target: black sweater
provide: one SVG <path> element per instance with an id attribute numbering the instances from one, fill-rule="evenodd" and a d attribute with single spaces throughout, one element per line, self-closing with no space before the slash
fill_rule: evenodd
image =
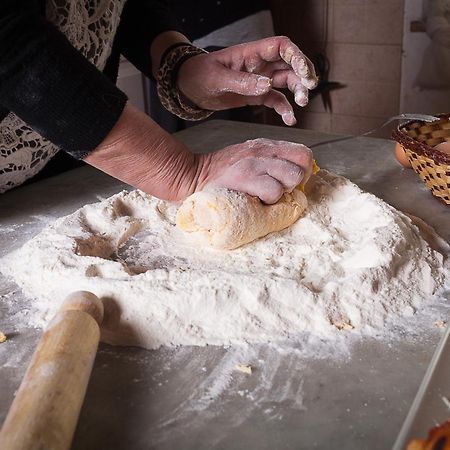
<path id="1" fill-rule="evenodd" d="M 150 47 L 152 40 L 163 31 L 179 29 L 172 18 L 164 1 L 148 0 L 128 0 L 123 11 L 120 24 L 114 40 L 112 52 L 103 74 L 83 56 L 52 23 L 45 19 L 44 0 L 0 0 L 0 122 L 11 110 L 31 127 L 60 148 L 77 158 L 82 158 L 101 143 L 117 121 L 128 98 L 114 84 L 117 77 L 120 54 L 122 54 L 147 76 L 151 76 Z"/>

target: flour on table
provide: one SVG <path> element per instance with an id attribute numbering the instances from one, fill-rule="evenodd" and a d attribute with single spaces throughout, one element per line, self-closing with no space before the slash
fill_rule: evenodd
<path id="1" fill-rule="evenodd" d="M 153 349 L 163 345 L 221 345 L 245 343 L 260 343 L 301 340 L 303 336 L 320 340 L 335 339 L 345 333 L 357 335 L 375 335 L 392 323 L 425 309 L 444 288 L 450 278 L 444 256 L 431 248 L 411 219 L 371 194 L 365 193 L 347 179 L 322 171 L 307 185 L 308 208 L 300 220 L 288 229 L 271 235 L 232 251 L 221 251 L 192 244 L 175 225 L 176 207 L 137 191 L 122 192 L 98 203 L 87 205 L 49 226 L 18 250 L 0 260 L 0 270 L 11 276 L 34 301 L 38 313 L 30 317 L 34 324 L 45 324 L 66 295 L 75 290 L 90 290 L 104 300 L 106 313 L 101 339 L 112 344 L 135 345 Z"/>

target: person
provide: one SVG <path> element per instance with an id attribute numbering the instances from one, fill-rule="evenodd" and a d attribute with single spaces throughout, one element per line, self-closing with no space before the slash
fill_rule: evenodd
<path id="1" fill-rule="evenodd" d="M 180 117 L 194 120 L 208 116 L 214 111 L 247 105 L 263 105 L 275 109 L 287 126 L 295 123 L 292 106 L 277 88 L 289 87 L 299 105 L 307 104 L 308 90 L 315 87 L 317 80 L 311 61 L 286 37 L 275 37 L 230 47 L 210 54 L 194 47 L 178 28 L 164 1 L 151 0 L 3 0 L 0 4 L 0 190 L 5 191 L 19 185 L 43 168 L 51 158 L 61 150 L 137 188 L 165 200 L 178 201 L 210 184 L 249 193 L 268 203 L 275 203 L 283 193 L 308 178 L 312 169 L 311 150 L 297 144 L 264 140 L 249 141 L 228 147 L 211 154 L 195 155 L 182 143 L 160 128 L 150 117 L 136 109 L 115 85 L 120 55 L 124 56 L 146 75 L 157 79 L 159 96 L 164 106 Z"/>
<path id="2" fill-rule="evenodd" d="M 222 0 L 218 1 L 204 0 L 198 0 L 194 3 L 181 0 L 169 0 L 170 9 L 176 17 L 182 28 L 183 33 L 191 39 L 193 44 L 210 52 L 246 42 L 261 40 L 275 35 L 271 7 L 269 0 Z M 155 81 L 149 78 L 146 85 L 148 89 L 148 113 L 162 128 L 171 133 L 196 125 L 196 122 L 192 122 L 181 119 L 163 107 L 159 101 Z M 241 108 L 223 110 L 204 120 L 212 119 L 229 120 L 258 123 L 265 122 L 266 117 L 263 107 L 246 106 Z"/>
<path id="3" fill-rule="evenodd" d="M 428 0 L 423 3 L 426 28 L 426 32 L 431 41 L 425 51 L 422 63 L 413 85 L 421 89 L 436 90 L 446 90 L 450 89 L 450 0 Z M 448 102 L 448 96 L 445 97 Z"/>

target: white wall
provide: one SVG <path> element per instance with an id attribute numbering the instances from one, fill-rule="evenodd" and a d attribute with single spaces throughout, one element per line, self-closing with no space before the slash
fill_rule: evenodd
<path id="1" fill-rule="evenodd" d="M 145 88 L 144 76 L 129 62 L 125 59 L 121 59 L 117 84 L 120 89 L 126 93 L 131 103 L 138 108 L 145 112 L 146 111 Z"/>
<path id="2" fill-rule="evenodd" d="M 404 8 L 403 0 L 278 0 L 274 16 L 277 33 L 289 35 L 307 54 L 312 56 L 320 50 L 326 38 L 326 50 L 331 66 L 329 80 L 344 83 L 345 88 L 331 92 L 333 107 L 332 113 L 325 110 L 320 96 L 312 99 L 306 108 L 295 108 L 299 127 L 329 132 L 358 135 L 380 126 L 388 118 L 398 114 L 400 105 L 401 60 Z M 276 119 L 275 123 L 280 124 L 280 120 Z"/>

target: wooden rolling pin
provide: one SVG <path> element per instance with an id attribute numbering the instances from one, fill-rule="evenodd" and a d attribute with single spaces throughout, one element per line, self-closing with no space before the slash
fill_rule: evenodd
<path id="1" fill-rule="evenodd" d="M 0 449 L 5 450 L 61 450 L 70 448 L 71 443 L 95 358 L 100 336 L 100 325 L 103 319 L 103 303 L 91 292 L 80 291 L 72 294 L 65 300 L 57 314 L 49 324 L 39 342 L 26 373 L 13 402 L 0 433 Z"/>

